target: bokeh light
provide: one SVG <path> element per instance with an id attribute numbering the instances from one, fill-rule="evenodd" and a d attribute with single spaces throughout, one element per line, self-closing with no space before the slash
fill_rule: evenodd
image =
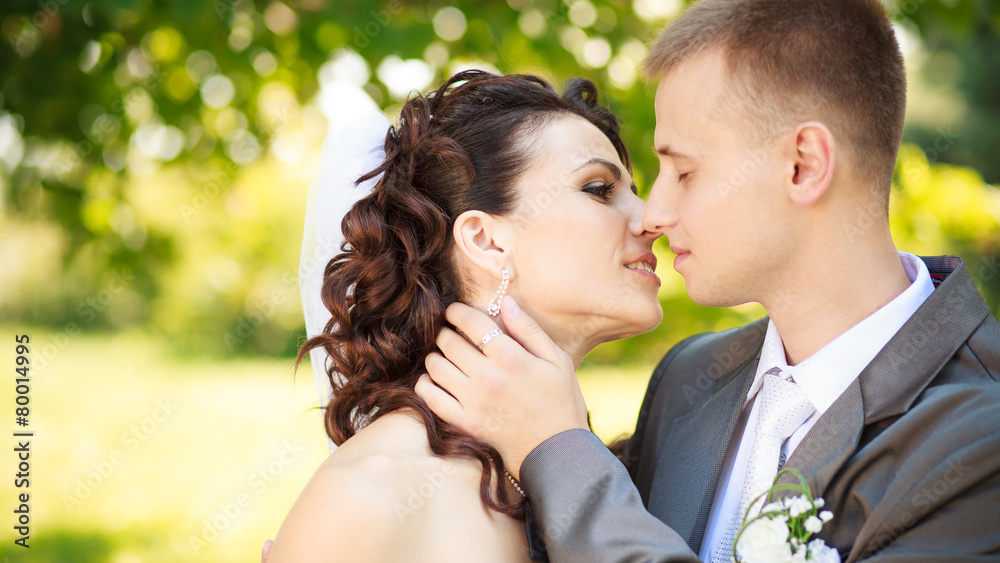
<path id="1" fill-rule="evenodd" d="M 467 27 L 465 15 L 457 8 L 448 6 L 441 9 L 434 15 L 433 22 L 434 31 L 440 38 L 446 41 L 456 41 L 462 38 L 465 34 Z"/>

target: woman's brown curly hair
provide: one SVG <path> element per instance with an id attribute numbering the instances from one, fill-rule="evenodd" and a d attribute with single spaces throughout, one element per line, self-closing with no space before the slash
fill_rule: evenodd
<path id="1" fill-rule="evenodd" d="M 482 464 L 481 497 L 488 508 L 523 519 L 524 499 L 511 499 L 501 477 L 491 489 L 491 474 L 503 475 L 503 459 L 493 447 L 467 435 L 438 418 L 414 392 L 415 381 L 424 372 L 423 359 L 434 350 L 437 333 L 446 325 L 444 310 L 450 304 L 465 297 L 455 259 L 452 232 L 455 219 L 466 210 L 479 210 L 498 217 L 511 214 L 517 204 L 516 183 L 531 163 L 529 142 L 545 125 L 560 115 L 578 115 L 598 127 L 610 139 L 623 163 L 630 165 L 615 116 L 598 103 L 597 86 L 585 79 L 572 79 L 561 97 L 547 81 L 532 75 L 500 76 L 480 71 L 467 71 L 456 74 L 429 96 L 416 95 L 403 105 L 399 125 L 386 133 L 384 162 L 357 182 L 383 175 L 371 194 L 358 201 L 343 219 L 344 244 L 325 269 L 321 298 L 332 316 L 321 334 L 306 341 L 299 350 L 295 366 L 314 348 L 323 348 L 333 361 L 327 373 L 335 392 L 325 410 L 325 430 L 338 446 L 378 416 L 408 407 L 423 417 L 431 450 L 439 456 L 469 456 Z"/>

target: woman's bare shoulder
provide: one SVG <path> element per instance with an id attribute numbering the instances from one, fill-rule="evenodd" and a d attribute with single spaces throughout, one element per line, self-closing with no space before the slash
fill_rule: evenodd
<path id="1" fill-rule="evenodd" d="M 297 562 L 376 561 L 382 558 L 382 539 L 393 536 L 392 492 L 387 490 L 383 483 L 390 482 L 395 472 L 392 459 L 376 454 L 341 461 L 334 452 L 319 468 L 298 497 L 277 534 L 267 563 Z"/>
<path id="2" fill-rule="evenodd" d="M 426 444 L 426 433 L 422 426 L 402 415 L 387 415 L 346 441 L 320 465 L 291 508 L 275 539 L 268 563 L 354 561 L 389 561 L 395 558 L 389 550 L 408 543 L 404 540 L 419 541 L 419 529 L 432 511 L 429 506 L 446 501 L 446 497 L 475 489 L 470 477 L 475 476 L 464 460 L 452 460 L 433 455 Z"/>
<path id="3" fill-rule="evenodd" d="M 293 506 L 277 535 L 268 563 L 352 561 L 417 561 L 426 555 L 428 561 L 459 561 L 472 550 L 509 553 L 512 542 L 516 553 L 523 536 L 523 525 L 487 509 L 478 494 L 483 469 L 474 459 L 437 456 L 431 453 L 425 439 L 420 443 L 422 428 L 416 429 L 402 417 L 388 417 L 386 421 L 363 431 L 346 442 L 319 467 Z M 502 561 L 516 560 L 506 556 Z"/>

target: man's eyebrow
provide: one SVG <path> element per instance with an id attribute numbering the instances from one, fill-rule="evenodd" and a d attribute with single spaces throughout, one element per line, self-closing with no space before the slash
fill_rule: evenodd
<path id="1" fill-rule="evenodd" d="M 678 159 L 682 159 L 693 160 L 692 156 L 679 152 L 672 148 L 668 145 L 663 145 L 655 147 L 655 153 L 658 155 Z"/>
<path id="2" fill-rule="evenodd" d="M 573 173 L 574 173 L 592 164 L 598 164 L 608 169 L 615 181 L 619 181 L 623 174 L 621 168 L 609 161 L 604 159 L 595 157 L 586 162 L 574 170 Z"/>

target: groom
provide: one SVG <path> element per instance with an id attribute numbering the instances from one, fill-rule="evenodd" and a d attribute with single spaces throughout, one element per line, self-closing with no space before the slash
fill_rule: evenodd
<path id="1" fill-rule="evenodd" d="M 691 337 L 672 348 L 653 372 L 634 433 L 620 462 L 588 428 L 571 363 L 510 297 L 502 305 L 508 336 L 493 339 L 481 351 L 466 342 L 441 348 L 449 362 L 431 361 L 416 390 L 441 417 L 495 446 L 529 498 L 529 530 L 541 535 L 551 561 L 726 561 L 746 500 L 769 486 L 780 466 L 799 470 L 835 516 L 819 535 L 847 561 L 982 561 L 1000 552 L 1000 328 L 961 259 L 896 253 L 886 218 L 890 186 L 904 119 L 906 74 L 892 28 L 878 0 L 699 0 L 656 40 L 643 67 L 650 78 L 657 78 L 655 147 L 661 162 L 643 220 L 645 229 L 666 236 L 692 299 L 706 307 L 761 302 L 770 317 L 734 330 Z M 474 343 L 496 326 L 488 316 L 458 303 L 449 308 L 448 319 Z M 538 536 L 530 538 L 533 557 L 543 557 Z"/>

